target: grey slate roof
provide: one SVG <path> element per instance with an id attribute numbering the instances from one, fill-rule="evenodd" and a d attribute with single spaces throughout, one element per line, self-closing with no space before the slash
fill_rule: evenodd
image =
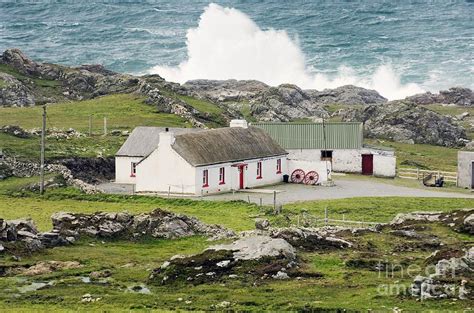
<path id="1" fill-rule="evenodd" d="M 116 154 L 116 156 L 143 157 L 148 156 L 152 152 L 158 147 L 159 139 L 159 134 L 165 131 L 165 127 L 147 127 L 141 126 L 135 128 Z M 191 132 L 196 132 L 200 130 L 195 128 L 169 128 L 169 131 L 175 133 L 176 135 Z"/>
<path id="2" fill-rule="evenodd" d="M 255 127 L 244 128 L 236 127 L 207 130 L 193 133 L 187 133 L 175 136 L 175 142 L 172 146 L 174 150 L 193 166 L 198 166 L 263 158 L 274 156 L 285 155 L 288 153 L 262 129 Z"/>

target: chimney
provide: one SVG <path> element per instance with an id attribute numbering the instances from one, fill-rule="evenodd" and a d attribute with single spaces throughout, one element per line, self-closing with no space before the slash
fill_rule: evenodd
<path id="1" fill-rule="evenodd" d="M 173 132 L 169 132 L 169 130 L 164 131 L 166 132 L 160 132 L 159 137 L 159 145 L 167 145 L 169 146 L 173 144 L 175 140 L 175 137 Z"/>
<path id="2" fill-rule="evenodd" d="M 240 119 L 232 119 L 230 123 L 230 127 L 235 127 L 248 128 L 248 124 L 246 120 Z"/>

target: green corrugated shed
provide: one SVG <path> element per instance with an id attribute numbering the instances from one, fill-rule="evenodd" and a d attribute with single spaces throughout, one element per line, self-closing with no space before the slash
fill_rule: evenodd
<path id="1" fill-rule="evenodd" d="M 258 123 L 252 123 L 252 126 L 261 128 L 268 132 L 272 138 L 280 144 L 283 148 L 288 149 L 358 149 L 362 148 L 363 140 L 363 123 L 351 122 L 304 123 L 264 122 Z M 326 145 L 324 141 L 324 131 L 326 134 Z"/>

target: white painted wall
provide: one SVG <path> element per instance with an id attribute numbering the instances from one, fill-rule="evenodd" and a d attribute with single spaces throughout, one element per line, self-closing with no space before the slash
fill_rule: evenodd
<path id="1" fill-rule="evenodd" d="M 318 173 L 319 177 L 317 184 L 327 181 L 330 174 L 332 172 L 331 163 L 327 161 L 327 168 L 326 166 L 326 162 L 322 161 L 316 161 L 294 160 L 288 160 L 288 173 L 291 181 L 291 175 L 294 170 L 298 169 L 302 169 L 306 173 L 311 171 L 315 171 Z M 327 171 L 327 170 L 329 170 L 329 176 Z"/>
<path id="2" fill-rule="evenodd" d="M 221 192 L 228 192 L 234 190 L 238 190 L 240 186 L 240 174 L 238 168 L 231 165 L 241 163 L 246 163 L 247 165 L 244 169 L 244 188 L 249 188 L 278 183 L 283 180 L 283 176 L 287 171 L 287 163 L 286 156 L 282 156 L 278 157 L 274 157 L 261 159 L 247 160 L 242 162 L 226 163 L 200 167 L 196 167 L 196 195 L 204 195 Z M 225 167 L 225 183 L 220 185 L 219 178 L 219 170 L 221 167 Z M 206 168 L 208 171 L 208 187 L 203 187 L 203 172 Z M 257 179 L 257 163 L 262 161 L 262 178 Z M 282 169 L 281 173 L 277 173 L 277 159 L 281 159 Z"/>
<path id="3" fill-rule="evenodd" d="M 457 183 L 458 187 L 471 188 L 472 184 L 472 171 L 474 159 L 474 151 L 458 151 L 458 164 L 457 173 L 458 179 Z"/>
<path id="4" fill-rule="evenodd" d="M 396 160 L 395 156 L 390 156 L 384 155 L 374 154 L 373 159 L 373 172 L 374 176 L 385 177 L 395 177 L 396 175 Z"/>
<path id="5" fill-rule="evenodd" d="M 115 182 L 119 183 L 130 184 L 135 184 L 136 182 L 136 177 L 132 177 L 131 174 L 131 163 L 133 162 L 137 163 L 143 158 L 141 157 L 129 157 L 117 156 L 115 159 Z"/>
<path id="6" fill-rule="evenodd" d="M 362 154 L 374 154 L 374 175 L 389 177 L 394 177 L 396 169 L 396 158 L 393 151 L 388 151 L 369 148 L 364 148 L 360 149 L 334 149 L 332 157 L 332 171 L 336 172 L 353 173 L 362 173 Z M 321 162 L 321 149 L 290 149 L 288 157 L 291 160 Z M 376 163 L 376 156 L 380 156 Z"/>
<path id="7" fill-rule="evenodd" d="M 174 140 L 173 133 L 160 133 L 160 142 L 158 148 L 145 159 L 137 165 L 136 192 L 168 192 L 169 190 L 173 193 L 178 193 L 195 194 L 195 168 L 182 158 L 176 151 L 172 149 L 171 144 Z"/>

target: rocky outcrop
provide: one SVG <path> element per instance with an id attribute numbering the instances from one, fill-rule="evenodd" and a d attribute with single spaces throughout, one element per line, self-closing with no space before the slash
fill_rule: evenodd
<path id="1" fill-rule="evenodd" d="M 0 73 L 0 106 L 9 106 L 18 107 L 31 106 L 35 104 L 35 98 L 32 92 L 22 83 L 13 76 L 6 73 Z"/>
<path id="2" fill-rule="evenodd" d="M 363 88 L 351 85 L 346 85 L 332 89 L 326 89 L 322 91 L 310 90 L 304 90 L 310 97 L 314 102 L 321 104 L 332 104 L 355 105 L 385 104 L 388 101 L 385 97 L 381 96 L 377 91 Z"/>
<path id="3" fill-rule="evenodd" d="M 72 177 L 93 185 L 97 184 L 114 179 L 115 175 L 115 157 L 99 158 L 81 158 L 78 157 L 74 158 L 61 159 L 54 162 L 60 164 L 66 167 L 71 173 Z"/>
<path id="4" fill-rule="evenodd" d="M 351 109 L 344 113 L 342 117 L 344 121 L 354 121 L 363 122 L 366 135 L 369 138 L 381 138 L 401 142 L 430 144 L 451 147 L 464 146 L 468 141 L 467 136 L 464 128 L 454 123 L 451 118 L 444 116 L 412 103 L 395 101 L 382 106 L 378 105 L 372 105 L 359 109 Z"/>
<path id="5" fill-rule="evenodd" d="M 467 88 L 459 87 L 453 87 L 448 90 L 440 91 L 437 95 L 429 92 L 408 97 L 404 100 L 422 105 L 433 104 L 449 104 L 461 106 L 474 106 L 474 93 L 471 89 Z"/>
<path id="6" fill-rule="evenodd" d="M 286 240 L 278 238 L 274 238 L 267 236 L 253 236 L 251 237 L 242 238 L 229 244 L 215 245 L 208 248 L 208 250 L 221 251 L 231 251 L 235 260 L 257 260 L 266 257 L 283 257 L 292 260 L 296 258 L 295 250 L 292 245 L 287 242 Z"/>
<path id="7" fill-rule="evenodd" d="M 441 223 L 453 229 L 454 231 L 467 234 L 474 235 L 474 209 L 467 209 L 463 210 L 459 210 L 451 212 L 421 212 L 401 213 L 396 215 L 396 216 L 390 223 L 391 226 L 410 225 L 419 222 L 430 222 L 428 223 L 436 222 Z"/>
<path id="8" fill-rule="evenodd" d="M 321 91 L 313 90 L 302 90 L 297 85 L 285 84 L 275 87 L 271 87 L 263 83 L 252 80 L 226 80 L 222 81 L 210 80 L 192 80 L 183 84 L 177 92 L 205 99 L 232 110 L 239 110 L 239 103 L 249 103 L 252 116 L 261 121 L 287 121 L 302 118 L 307 118 L 315 120 L 329 115 L 323 106 L 330 104 L 360 105 L 385 103 L 387 100 L 375 91 L 349 85 Z"/>
<path id="9" fill-rule="evenodd" d="M 32 220 L 15 220 L 7 221 L 0 218 L 0 253 L 4 252 L 17 253 L 30 253 L 57 246 L 66 245 L 74 242 L 74 238 L 62 236 L 57 232 L 46 232 L 42 233 L 38 231 Z"/>
<path id="10" fill-rule="evenodd" d="M 149 213 L 144 213 L 136 215 L 132 215 L 125 212 L 119 213 L 104 213 L 100 212 L 92 214 L 72 213 L 59 212 L 54 214 L 52 218 L 53 227 L 54 231 L 64 235 L 78 237 L 82 235 L 101 238 L 128 239 L 151 238 L 163 238 L 172 239 L 197 235 L 203 235 L 208 236 L 212 239 L 219 239 L 233 237 L 235 233 L 218 225 L 210 225 L 203 223 L 196 218 L 180 214 L 176 214 L 159 209 L 156 209 Z"/>
<path id="11" fill-rule="evenodd" d="M 20 161 L 8 156 L 0 160 L 0 176 L 7 177 L 11 176 L 20 177 L 29 177 L 41 174 L 40 173 L 40 164 L 37 163 Z M 64 181 L 67 185 L 75 187 L 86 193 L 91 194 L 100 192 L 95 186 L 76 177 L 74 175 L 73 171 L 63 164 L 53 163 L 51 164 L 46 164 L 45 168 L 45 172 L 50 173 L 57 173 Z M 78 170 L 75 168 L 75 173 L 82 177 L 85 177 L 90 174 L 90 175 L 86 180 L 93 183 L 99 181 L 100 174 L 107 170 L 107 168 L 101 169 L 97 171 L 91 170 L 90 168 L 86 168 L 82 171 Z M 53 179 L 49 181 L 53 186 L 57 182 Z M 38 186 L 32 186 L 32 189 L 37 189 Z M 69 162 L 65 161 L 67 165 Z M 101 163 L 99 160 L 97 163 Z M 5 174 L 10 174 L 9 176 Z"/>
<path id="12" fill-rule="evenodd" d="M 421 300 L 432 299 L 436 299 L 457 298 L 461 300 L 474 299 L 473 285 L 474 271 L 474 247 L 472 247 L 461 257 L 455 257 L 448 259 L 439 260 L 434 266 L 435 272 L 427 276 L 419 276 L 415 277 L 411 290 L 412 296 L 420 298 Z"/>
<path id="13" fill-rule="evenodd" d="M 287 84 L 276 87 L 272 87 L 261 93 L 257 97 L 252 100 L 250 109 L 253 117 L 260 121 L 288 121 L 301 118 L 309 118 L 315 120 L 328 116 L 327 112 L 322 106 L 322 105 L 312 100 L 311 97 L 298 87 L 294 85 Z"/>
<path id="14" fill-rule="evenodd" d="M 283 228 L 281 229 L 273 229 L 269 232 L 269 236 L 273 238 L 280 238 L 285 240 L 295 247 L 309 251 L 329 250 L 338 249 L 345 249 L 353 247 L 352 243 L 344 239 L 327 235 L 323 231 L 315 229 L 297 228 Z"/>
<path id="15" fill-rule="evenodd" d="M 282 239 L 276 239 L 266 236 L 253 236 L 240 239 L 229 244 L 212 246 L 200 254 L 189 256 L 175 256 L 153 271 L 149 278 L 150 283 L 161 284 L 171 284 L 176 282 L 198 284 L 237 278 L 241 279 L 250 278 L 261 280 L 266 279 L 289 279 L 293 277 L 300 277 L 305 275 L 320 276 L 318 273 L 306 274 L 299 271 L 295 250 L 289 243 Z"/>

